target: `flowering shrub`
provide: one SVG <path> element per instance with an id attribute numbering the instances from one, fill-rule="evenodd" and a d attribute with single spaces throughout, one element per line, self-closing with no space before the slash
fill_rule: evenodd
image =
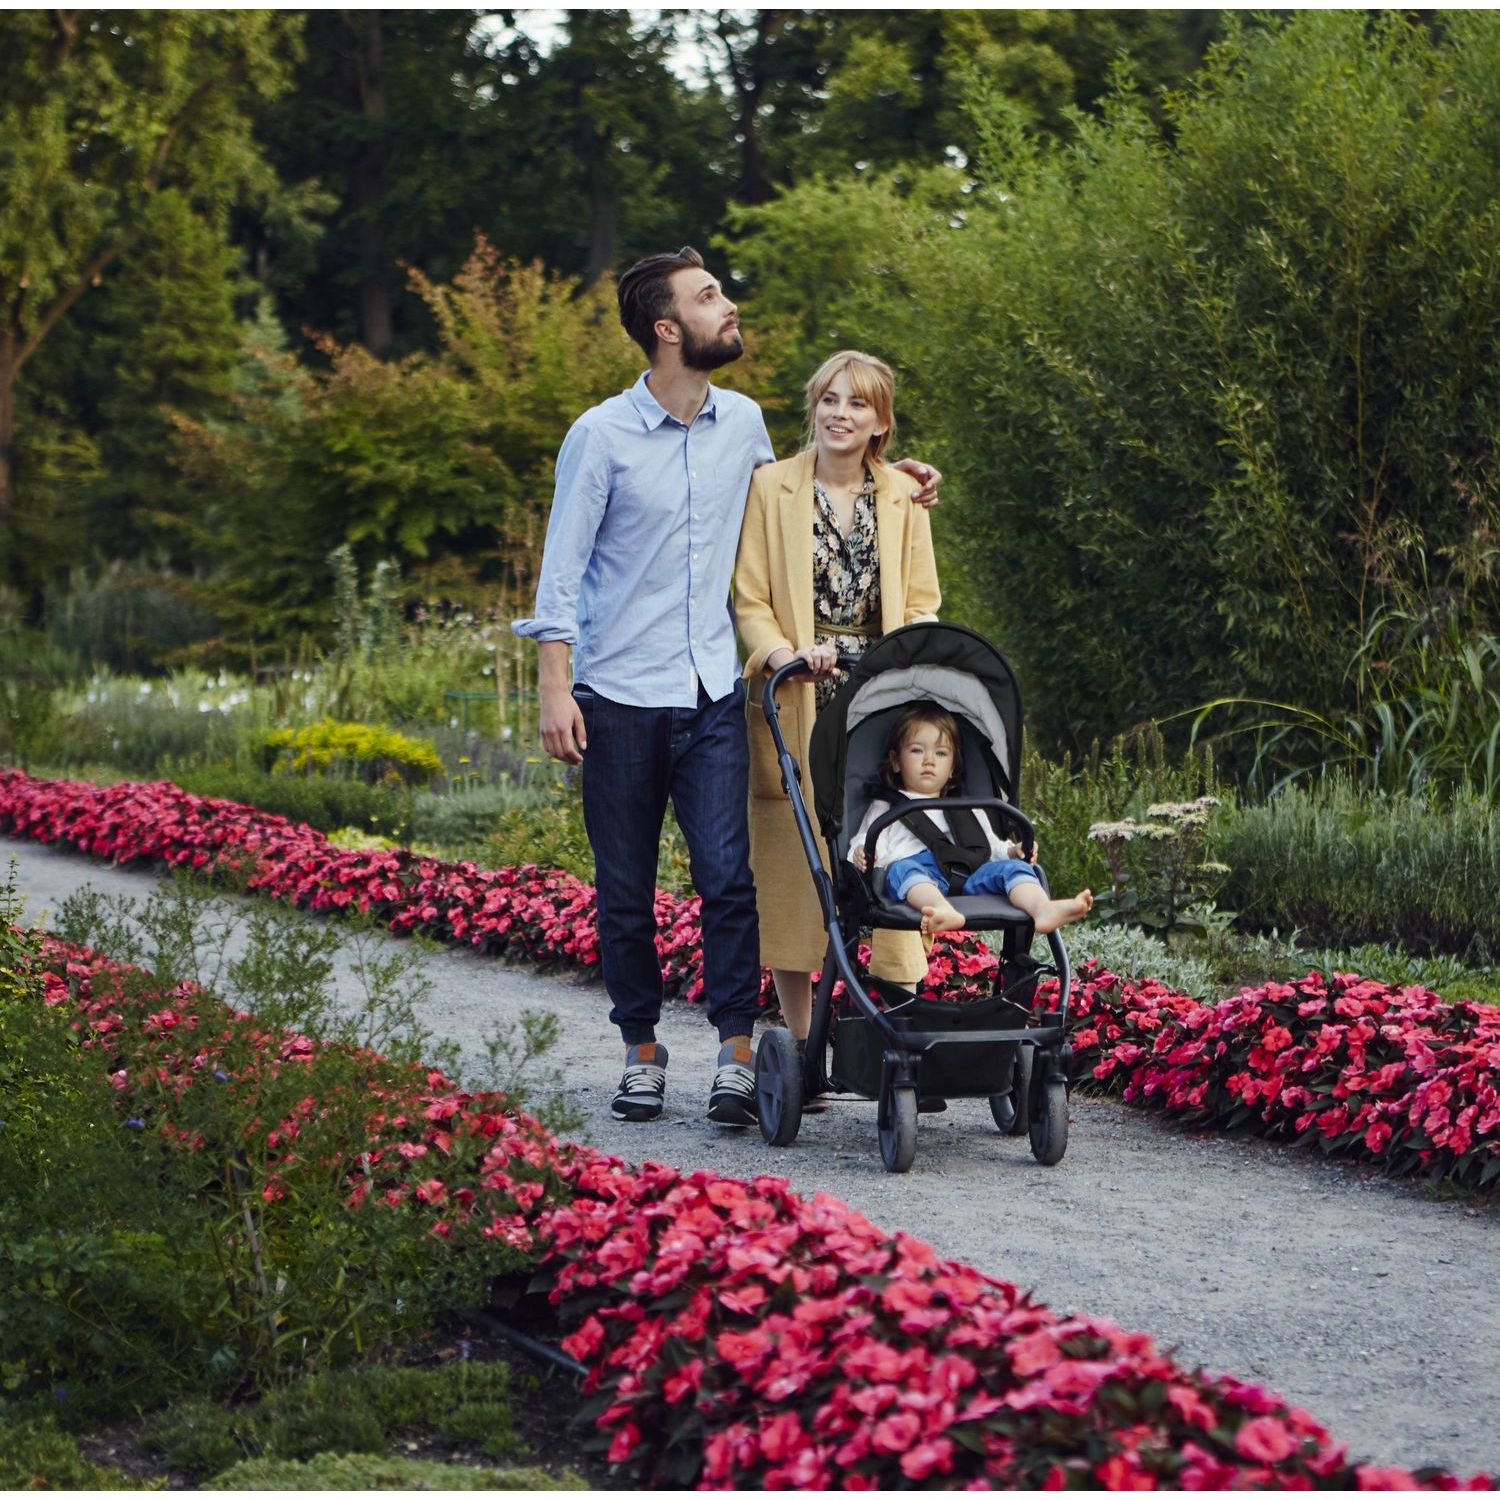
<path id="1" fill-rule="evenodd" d="M 1183 1370 L 1146 1337 L 1088 1317 L 1062 1317 L 1011 1285 L 939 1256 L 913 1237 L 887 1234 L 827 1194 L 803 1201 L 776 1178 L 746 1182 L 650 1165 L 633 1172 L 611 1157 L 560 1142 L 495 1096 L 462 1093 L 440 1075 L 411 1068 L 372 1095 L 364 1150 L 330 1157 L 316 1130 L 327 1101 L 304 1095 L 286 1114 L 257 1120 L 254 1147 L 282 1166 L 260 1193 L 267 1206 L 281 1201 L 302 1160 L 341 1174 L 350 1216 L 391 1211 L 424 1216 L 430 1241 L 456 1253 L 479 1237 L 528 1254 L 554 1273 L 552 1299 L 572 1330 L 565 1347 L 588 1368 L 584 1395 L 611 1460 L 656 1483 L 809 1488 L 1415 1488 L 1418 1475 L 1351 1463 L 1316 1420 L 1255 1386 Z M 43 949 L 47 1004 L 64 1008 L 114 1081 L 123 1111 L 155 1110 L 161 1132 L 187 1151 L 204 1151 L 216 1111 L 193 1112 L 190 1100 L 300 1074 L 323 1045 L 308 1037 L 272 1034 L 188 985 L 165 993 L 137 970 L 51 941 Z M 1426 1489 L 1487 1488 L 1488 1479 L 1426 1473 Z"/>
<path id="2" fill-rule="evenodd" d="M 1420 1170 L 1473 1188 L 1489 1188 L 1500 1175 L 1500 1008 L 1468 1001 L 1447 1002 L 1421 987 L 1398 988 L 1347 974 L 1311 974 L 1298 982 L 1264 984 L 1208 1005 L 1149 982 L 1133 983 L 1095 969 L 1075 991 L 1075 1062 L 1101 1084 L 1121 1089 L 1126 1100 L 1156 1103 L 1193 1125 L 1245 1128 L 1316 1144 L 1323 1150 L 1378 1161 L 1394 1174 Z"/>
<path id="3" fill-rule="evenodd" d="M 888 1235 L 827 1194 L 802 1201 L 776 1178 L 740 1182 L 648 1164 L 633 1175 L 597 1158 L 573 1169 L 574 1203 L 547 1216 L 546 1235 L 553 1259 L 563 1261 L 552 1298 L 577 1325 L 564 1347 L 591 1368 L 584 1387 L 613 1462 L 630 1465 L 644 1483 L 712 1488 L 917 1488 L 1262 1489 L 1415 1487 L 1415 1477 L 1402 1471 L 1352 1465 L 1314 1419 L 1253 1385 L 1182 1370 L 1147 1337 L 1086 1316 L 1063 1317 L 1004 1282 L 940 1257 L 909 1235 Z M 1433 1474 L 1432 1488 L 1462 1488 L 1450 1474 Z"/>
<path id="4" fill-rule="evenodd" d="M 387 774 L 402 780 L 430 778 L 443 772 L 442 762 L 432 741 L 382 727 L 325 719 L 313 725 L 272 730 L 265 735 L 263 743 L 274 759 L 285 751 L 292 771 L 324 770 L 344 763 L 374 780 Z"/>
<path id="5" fill-rule="evenodd" d="M 1419 1171 L 1481 1189 L 1500 1179 L 1500 1010 L 1470 1002 L 1449 1003 L 1421 988 L 1396 989 L 1351 975 L 1310 976 L 1294 984 L 1268 984 L 1210 1004 L 1176 993 L 1156 981 L 1129 979 L 1085 963 L 1072 992 L 1074 1070 L 1079 1080 L 1167 1110 L 1187 1121 L 1300 1139 L 1401 1173 Z M 592 887 L 568 874 L 525 866 L 494 871 L 415 856 L 406 850 L 340 850 L 308 826 L 237 804 L 192 796 L 165 782 L 95 787 L 85 783 L 48 782 L 0 769 L 0 829 L 118 860 L 144 859 L 237 875 L 253 889 L 313 910 L 359 909 L 377 916 L 398 933 L 417 930 L 447 941 L 544 963 L 565 962 L 591 971 L 599 964 Z M 667 995 L 696 1002 L 703 992 L 698 901 L 657 893 L 658 944 Z M 978 998 L 992 989 L 999 962 L 977 937 L 962 934 L 934 946 L 923 994 L 955 1003 Z M 1038 987 L 1037 1005 L 1055 1004 L 1055 981 Z M 773 992 L 766 974 L 761 999 L 769 1005 Z"/>

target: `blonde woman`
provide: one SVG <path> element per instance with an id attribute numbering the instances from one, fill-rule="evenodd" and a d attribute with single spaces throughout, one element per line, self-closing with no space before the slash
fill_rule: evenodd
<path id="1" fill-rule="evenodd" d="M 754 683 L 799 656 L 807 662 L 813 675 L 793 681 L 780 695 L 782 731 L 802 770 L 807 803 L 813 800 L 808 754 L 813 719 L 836 688 L 838 654 L 858 655 L 883 634 L 910 622 L 936 619 L 940 598 L 927 509 L 912 501 L 918 483 L 884 461 L 894 429 L 894 378 L 887 364 L 863 352 L 843 351 L 826 360 L 806 385 L 808 444 L 796 457 L 759 467 L 752 476 L 734 578 L 736 624 L 746 651 L 747 721 L 750 746 L 750 844 L 759 915 L 761 962 L 772 969 L 781 1010 L 794 1037 L 806 1039 L 811 1021 L 811 971 L 821 968 L 828 939 Z M 880 931 L 875 934 L 871 972 L 909 985 L 924 977 L 928 965 L 919 933 Z"/>

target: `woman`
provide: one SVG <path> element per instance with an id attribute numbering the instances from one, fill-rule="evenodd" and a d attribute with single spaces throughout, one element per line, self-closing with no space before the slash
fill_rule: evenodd
<path id="1" fill-rule="evenodd" d="M 735 571 L 735 620 L 748 655 L 743 674 L 752 682 L 801 656 L 814 673 L 789 683 L 779 696 L 782 731 L 802 770 L 804 797 L 813 802 L 808 752 L 813 719 L 835 691 L 838 654 L 858 655 L 883 634 L 913 621 L 935 619 L 940 599 L 927 510 L 911 502 L 918 482 L 883 461 L 894 429 L 894 379 L 888 365 L 864 353 L 844 350 L 825 361 L 806 386 L 809 445 L 794 458 L 760 467 L 752 477 Z M 771 968 L 782 1012 L 795 1038 L 807 1038 L 811 1013 L 811 970 L 821 968 L 828 938 L 756 690 L 746 696 L 750 752 L 750 836 L 760 924 L 762 963 Z M 871 972 L 910 985 L 926 975 L 927 959 L 918 933 L 879 930 L 874 937 Z"/>

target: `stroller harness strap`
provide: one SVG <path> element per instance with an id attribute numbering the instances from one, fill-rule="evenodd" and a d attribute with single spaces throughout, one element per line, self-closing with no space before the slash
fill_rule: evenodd
<path id="1" fill-rule="evenodd" d="M 950 894 L 961 894 L 969 877 L 991 858 L 991 842 L 975 809 L 968 808 L 950 808 L 942 810 L 950 831 L 945 835 L 935 820 L 925 813 L 904 819 L 904 824 L 932 853 L 950 887 Z M 898 790 L 879 784 L 879 796 L 895 805 L 911 805 L 917 801 Z"/>

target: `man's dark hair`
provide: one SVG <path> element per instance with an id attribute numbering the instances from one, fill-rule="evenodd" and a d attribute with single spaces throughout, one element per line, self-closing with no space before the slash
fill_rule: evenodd
<path id="1" fill-rule="evenodd" d="M 653 359 L 658 342 L 653 325 L 660 319 L 672 316 L 675 306 L 669 278 L 678 271 L 704 267 L 704 261 L 699 252 L 690 245 L 674 253 L 660 253 L 646 257 L 632 265 L 620 278 L 617 289 L 620 320 L 627 333 L 643 349 L 648 359 Z"/>

